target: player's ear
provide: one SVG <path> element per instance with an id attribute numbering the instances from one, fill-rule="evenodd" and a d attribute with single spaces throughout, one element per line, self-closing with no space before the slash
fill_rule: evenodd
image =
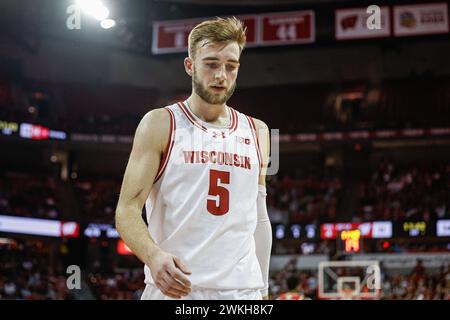
<path id="1" fill-rule="evenodd" d="M 194 75 L 193 74 L 193 61 L 190 57 L 186 57 L 184 60 L 184 65 L 186 73 L 190 76 Z"/>

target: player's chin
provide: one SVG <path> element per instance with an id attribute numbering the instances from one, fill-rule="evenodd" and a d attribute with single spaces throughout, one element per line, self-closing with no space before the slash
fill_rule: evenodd
<path id="1" fill-rule="evenodd" d="M 227 95 L 225 94 L 216 94 L 212 93 L 214 94 L 210 95 L 210 99 L 209 103 L 216 104 L 225 103 L 227 100 Z"/>

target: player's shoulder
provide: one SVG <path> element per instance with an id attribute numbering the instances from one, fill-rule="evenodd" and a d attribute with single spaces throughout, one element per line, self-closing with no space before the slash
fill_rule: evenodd
<path id="1" fill-rule="evenodd" d="M 162 141 L 167 141 L 167 139 L 170 134 L 170 116 L 169 111 L 164 108 L 156 108 L 147 112 L 142 118 L 140 122 L 136 131 L 136 138 L 143 138 L 139 139 L 145 143 L 159 142 Z"/>
<path id="2" fill-rule="evenodd" d="M 257 130 L 268 130 L 268 128 L 267 124 L 263 121 L 254 117 L 252 117 L 253 121 L 255 124 Z"/>
<path id="3" fill-rule="evenodd" d="M 170 122 L 170 116 L 169 111 L 165 108 L 156 108 L 149 111 L 145 114 L 141 120 L 141 124 L 144 126 L 149 126 L 154 127 L 159 125 L 159 126 L 167 124 Z"/>
<path id="4" fill-rule="evenodd" d="M 139 124 L 139 128 L 146 133 L 156 134 L 159 132 L 163 133 L 168 131 L 170 127 L 170 116 L 169 111 L 165 108 L 156 108 L 147 112 L 142 118 Z"/>
<path id="5" fill-rule="evenodd" d="M 264 121 L 261 120 L 256 118 L 252 118 L 253 122 L 254 122 L 257 136 L 261 152 L 262 152 L 264 165 L 265 164 L 267 164 L 268 156 L 270 147 L 269 136 L 270 138 L 270 133 L 269 129 L 267 125 Z"/>

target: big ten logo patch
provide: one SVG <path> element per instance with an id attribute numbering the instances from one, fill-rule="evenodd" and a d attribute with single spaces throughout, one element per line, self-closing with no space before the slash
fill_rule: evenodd
<path id="1" fill-rule="evenodd" d="M 249 138 L 247 138 L 236 136 L 236 142 L 242 144 L 250 145 L 250 143 L 251 143 Z"/>

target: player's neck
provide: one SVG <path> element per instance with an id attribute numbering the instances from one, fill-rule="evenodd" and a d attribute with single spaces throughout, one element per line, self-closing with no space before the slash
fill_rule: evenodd
<path id="1" fill-rule="evenodd" d="M 206 102 L 197 95 L 194 92 L 187 100 L 190 109 L 197 117 L 203 121 L 208 122 L 214 124 L 221 124 L 226 125 L 228 121 L 229 117 L 225 104 L 210 104 Z"/>

